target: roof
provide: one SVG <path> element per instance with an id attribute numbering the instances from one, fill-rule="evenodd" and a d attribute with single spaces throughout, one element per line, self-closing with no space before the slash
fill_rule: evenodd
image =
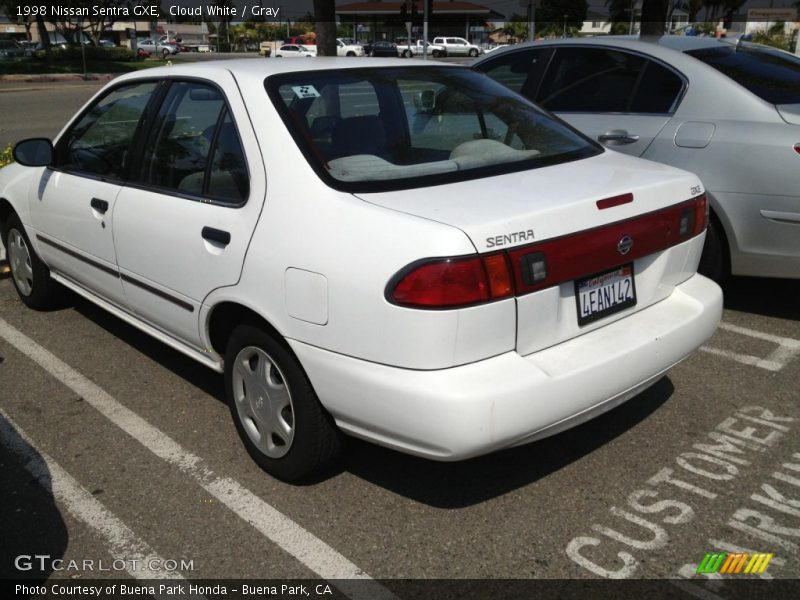
<path id="1" fill-rule="evenodd" d="M 426 67 L 444 67 L 467 68 L 459 65 L 413 59 L 406 59 L 401 62 L 393 58 L 371 58 L 362 60 L 349 57 L 315 57 L 311 59 L 228 59 L 201 61 L 192 63 L 183 63 L 143 70 L 124 75 L 117 79 L 155 76 L 159 77 L 172 74 L 181 75 L 212 76 L 221 69 L 229 71 L 236 75 L 240 74 L 249 77 L 264 77 L 276 74 L 331 69 L 403 67 L 411 66 Z"/>

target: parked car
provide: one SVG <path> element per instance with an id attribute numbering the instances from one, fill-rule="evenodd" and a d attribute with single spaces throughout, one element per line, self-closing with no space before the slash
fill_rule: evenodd
<path id="1" fill-rule="evenodd" d="M 421 57 L 427 44 L 428 55 L 434 58 L 438 58 L 446 56 L 446 50 L 443 46 L 431 44 L 422 40 L 417 40 L 413 43 L 398 43 L 398 50 L 401 56 L 405 58 L 410 58 L 416 55 Z"/>
<path id="2" fill-rule="evenodd" d="M 768 277 L 800 278 L 800 105 L 800 58 L 773 48 L 742 42 L 732 44 L 710 38 L 667 36 L 654 43 L 628 39 L 601 38 L 560 40 L 518 45 L 481 59 L 474 66 L 550 110 L 591 137 L 618 151 L 695 171 L 707 187 L 711 210 L 711 219 L 700 271 L 720 281 L 729 274 Z"/>
<path id="3" fill-rule="evenodd" d="M 347 43 L 341 39 L 337 39 L 336 43 L 337 47 L 337 56 L 347 56 L 352 57 L 365 55 L 364 48 L 360 45 L 351 43 Z"/>
<path id="4" fill-rule="evenodd" d="M 57 281 L 177 350 L 224 375 L 226 395 L 237 431 L 251 456 L 275 477 L 295 481 L 319 472 L 339 454 L 342 432 L 435 460 L 457 460 L 529 442 L 583 422 L 635 396 L 705 342 L 717 328 L 723 302 L 719 286 L 695 272 L 706 228 L 706 200 L 700 179 L 686 171 L 608 151 L 493 80 L 468 68 L 418 61 L 373 60 L 368 64 L 337 57 L 305 61 L 232 61 L 178 65 L 122 75 L 102 89 L 53 141 L 32 138 L 15 145 L 16 162 L 0 170 L 0 222 L 20 300 L 33 309 L 47 307 Z"/>
<path id="5" fill-rule="evenodd" d="M 14 41 L 10 39 L 0 39 L 0 60 L 9 60 L 25 57 L 25 52 L 24 48 Z"/>
<path id="6" fill-rule="evenodd" d="M 396 43 L 384 40 L 380 40 L 372 43 L 369 52 L 369 56 L 374 57 L 395 57 L 399 56 L 399 50 Z"/>
<path id="7" fill-rule="evenodd" d="M 288 58 L 307 57 L 316 57 L 316 47 L 310 47 L 294 44 L 284 44 L 276 51 L 275 56 L 279 58 L 284 57 Z"/>
<path id="8" fill-rule="evenodd" d="M 137 42 L 137 47 L 146 51 L 151 55 L 159 55 L 165 58 L 177 54 L 179 50 L 176 44 L 164 41 L 160 41 L 156 42 L 150 38 L 145 40 L 141 40 Z"/>
<path id="9" fill-rule="evenodd" d="M 435 37 L 432 44 L 444 47 L 447 56 L 465 56 L 476 57 L 483 53 L 482 49 L 476 45 L 469 42 L 466 39 L 458 37 Z"/>

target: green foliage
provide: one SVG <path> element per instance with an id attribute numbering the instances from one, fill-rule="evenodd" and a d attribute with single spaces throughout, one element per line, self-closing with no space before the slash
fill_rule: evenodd
<path id="1" fill-rule="evenodd" d="M 129 48 L 119 47 L 108 48 L 104 47 L 85 46 L 84 48 L 86 61 L 129 61 L 134 59 L 134 54 Z M 65 49 L 56 48 L 51 51 L 51 59 L 54 61 L 65 61 L 82 60 L 82 53 L 80 47 L 71 46 Z M 34 54 L 34 58 L 41 59 L 45 58 L 45 50 L 37 50 Z"/>
<path id="2" fill-rule="evenodd" d="M 0 150 L 0 168 L 1 168 L 13 162 L 14 162 L 12 151 L 12 146 L 8 145 L 5 149 Z"/>
<path id="3" fill-rule="evenodd" d="M 769 30 L 756 32 L 753 36 L 753 42 L 770 46 L 786 51 L 793 52 L 797 41 L 798 30 L 796 28 L 789 36 L 785 32 L 785 24 L 782 22 L 776 22 Z"/>

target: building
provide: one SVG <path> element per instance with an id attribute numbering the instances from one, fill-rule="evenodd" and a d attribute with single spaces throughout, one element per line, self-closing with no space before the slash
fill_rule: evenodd
<path id="1" fill-rule="evenodd" d="M 419 39 L 423 37 L 423 19 L 424 5 L 422 0 L 411 2 L 373 0 L 369 2 L 359 2 L 341 5 L 336 8 L 336 14 L 342 25 L 353 27 L 354 37 L 360 41 L 391 40 L 407 37 L 407 21 L 411 22 L 412 38 Z M 490 8 L 476 3 L 454 0 L 439 0 L 433 2 L 433 9 L 429 19 L 428 38 L 445 35 L 463 37 L 476 44 L 484 43 L 493 29 L 492 21 L 502 21 L 504 17 Z M 411 5 L 413 10 L 406 12 L 408 21 L 401 14 L 403 4 Z M 416 19 L 413 18 L 414 13 L 413 6 L 416 6 Z"/>

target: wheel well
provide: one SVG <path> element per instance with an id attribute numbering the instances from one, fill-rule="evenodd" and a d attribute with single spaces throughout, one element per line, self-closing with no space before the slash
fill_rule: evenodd
<path id="1" fill-rule="evenodd" d="M 0 198 L 0 235 L 4 235 L 5 227 L 7 221 L 10 216 L 15 213 L 14 209 L 8 201 L 4 198 Z M 5 243 L 5 240 L 2 241 Z"/>
<path id="2" fill-rule="evenodd" d="M 240 324 L 251 324 L 262 328 L 278 342 L 289 348 L 281 334 L 265 319 L 254 311 L 240 304 L 233 302 L 223 302 L 215 307 L 212 311 L 208 324 L 209 340 L 213 349 L 220 355 L 224 357 L 228 340 L 234 329 Z"/>

